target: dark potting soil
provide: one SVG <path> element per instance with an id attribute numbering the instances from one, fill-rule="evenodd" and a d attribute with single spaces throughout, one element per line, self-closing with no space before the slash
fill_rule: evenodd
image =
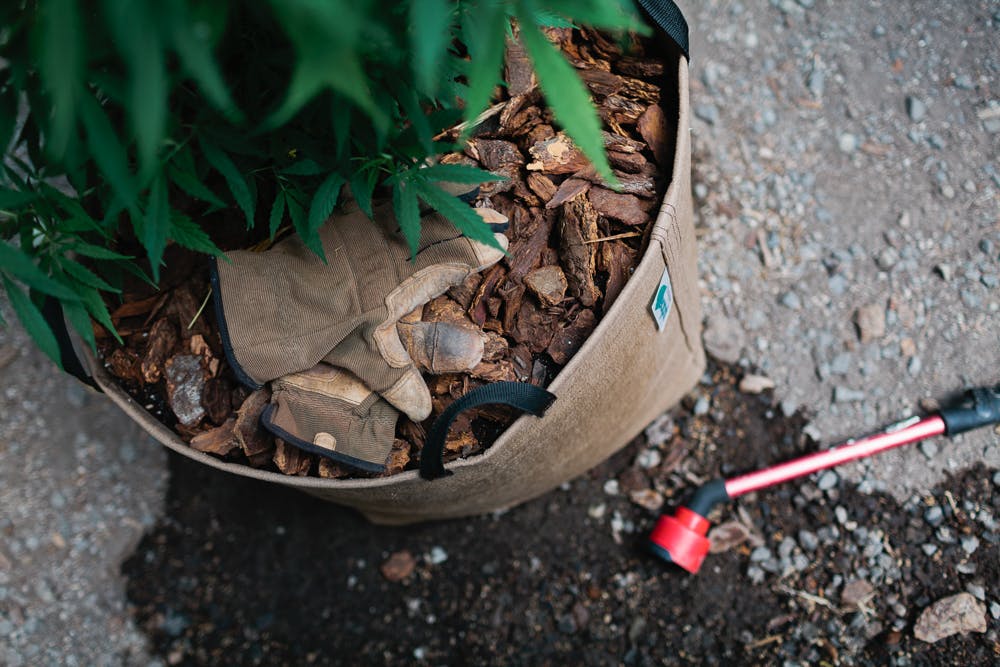
<path id="1" fill-rule="evenodd" d="M 136 622 L 150 637 L 152 651 L 170 664 L 636 664 L 780 664 L 787 659 L 812 664 L 997 664 L 996 620 L 987 634 L 956 635 L 932 645 L 913 638 L 913 625 L 924 607 L 978 583 L 988 601 L 1000 598 L 1000 568 L 995 517 L 1000 517 L 1000 501 L 991 482 L 994 472 L 978 467 L 952 478 L 920 502 L 899 503 L 842 481 L 822 492 L 812 482 L 792 483 L 745 499 L 712 515 L 717 523 L 742 517 L 762 547 L 782 556 L 764 560 L 750 543 L 708 557 L 699 575 L 691 576 L 646 555 L 640 546 L 658 514 L 629 501 L 630 490 L 665 496 L 669 510 L 702 479 L 749 470 L 816 448 L 801 435 L 804 416 L 782 417 L 769 395 L 751 396 L 737 392 L 738 369 L 714 368 L 695 394 L 711 396 L 711 409 L 694 411 L 695 395 L 674 411 L 675 434 L 660 448 L 661 462 L 650 469 L 637 466 L 635 457 L 649 446 L 642 435 L 603 465 L 558 490 L 502 514 L 407 527 L 375 527 L 353 512 L 280 487 L 224 474 L 173 455 L 166 517 L 124 566 Z M 846 582 L 870 580 L 873 590 L 857 605 L 841 598 Z M 941 526 L 931 526 L 923 518 L 929 501 L 945 509 Z M 804 528 L 818 535 L 816 546 L 801 538 L 790 550 L 780 544 Z M 969 554 L 959 538 L 975 535 L 981 545 Z M 382 569 L 393 554 L 395 570 Z"/>

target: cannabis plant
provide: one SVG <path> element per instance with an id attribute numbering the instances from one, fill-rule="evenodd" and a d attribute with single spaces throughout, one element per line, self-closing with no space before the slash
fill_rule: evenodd
<path id="1" fill-rule="evenodd" d="M 470 128 L 501 82 L 505 43 L 515 29 L 535 66 L 540 86 L 555 117 L 608 181 L 615 181 L 604 155 L 598 117 L 585 88 L 570 64 L 545 36 L 545 28 L 585 25 L 618 31 L 643 30 L 630 0 L 405 0 L 401 2 L 330 0 L 211 0 L 20 0 L 0 7 L 0 141 L 6 149 L 0 175 L 0 275 L 13 311 L 40 347 L 58 363 L 57 343 L 39 308 L 43 298 L 55 298 L 82 339 L 94 347 L 92 318 L 114 333 L 104 296 L 118 292 L 125 272 L 157 283 L 168 243 L 219 255 L 212 230 L 235 211 L 251 227 L 272 236 L 289 226 L 317 253 L 322 253 L 317 232 L 347 184 L 361 208 L 369 213 L 376 187 L 390 193 L 402 231 L 413 246 L 419 236 L 419 202 L 438 210 L 469 236 L 493 243 L 493 237 L 469 208 L 437 187 L 440 182 L 476 183 L 496 178 L 487 172 L 459 165 L 434 164 L 433 156 L 460 148 L 469 131 L 448 142 L 441 131 L 463 122 Z"/>

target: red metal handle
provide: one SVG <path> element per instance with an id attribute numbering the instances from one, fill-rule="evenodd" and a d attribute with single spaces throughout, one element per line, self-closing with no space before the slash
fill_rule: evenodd
<path id="1" fill-rule="evenodd" d="M 891 427 L 888 431 L 874 435 L 827 450 L 799 458 L 758 471 L 727 480 L 724 487 L 731 498 L 774 485 L 821 470 L 839 465 L 852 460 L 865 457 L 930 437 L 944 434 L 946 430 L 945 422 L 940 416 L 935 415 L 902 427 Z"/>

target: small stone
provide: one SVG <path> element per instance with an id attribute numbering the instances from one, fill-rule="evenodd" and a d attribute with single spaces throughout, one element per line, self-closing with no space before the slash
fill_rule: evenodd
<path id="1" fill-rule="evenodd" d="M 873 37 L 878 38 L 885 36 L 888 33 L 885 27 L 881 25 L 877 25 L 873 28 L 871 33 Z"/>
<path id="2" fill-rule="evenodd" d="M 919 447 L 921 451 L 927 459 L 933 459 L 938 451 L 938 446 L 931 440 L 925 440 L 920 443 Z"/>
<path id="3" fill-rule="evenodd" d="M 750 561 L 753 563 L 761 563 L 772 559 L 773 555 L 770 549 L 765 546 L 758 546 L 750 553 Z"/>
<path id="4" fill-rule="evenodd" d="M 955 198 L 956 194 L 954 187 L 947 183 L 942 183 L 939 189 L 941 194 L 944 198 L 950 200 Z"/>
<path id="5" fill-rule="evenodd" d="M 884 271 L 889 271 L 899 262 L 900 258 L 899 252 L 894 247 L 887 247 L 878 254 L 875 261 L 877 266 Z"/>
<path id="6" fill-rule="evenodd" d="M 838 146 L 841 151 L 847 154 L 854 153 L 858 146 L 858 138 L 853 133 L 842 133 L 838 139 Z"/>
<path id="7" fill-rule="evenodd" d="M 802 553 L 794 555 L 792 562 L 794 569 L 800 572 L 804 571 L 808 568 L 811 563 L 810 559 Z"/>
<path id="8" fill-rule="evenodd" d="M 433 565 L 438 565 L 448 560 L 448 555 L 445 549 L 439 546 L 433 546 L 427 560 Z"/>
<path id="9" fill-rule="evenodd" d="M 818 537 L 813 532 L 806 530 L 801 530 L 798 534 L 798 542 L 804 550 L 811 552 L 815 551 L 819 545 Z"/>
<path id="10" fill-rule="evenodd" d="M 828 279 L 828 287 L 831 293 L 836 296 L 841 296 L 846 292 L 849 286 L 849 283 L 846 277 L 842 274 L 838 273 Z"/>
<path id="11" fill-rule="evenodd" d="M 936 527 L 941 525 L 944 519 L 943 511 L 941 507 L 936 505 L 926 510 L 924 514 L 924 520 L 933 527 Z"/>
<path id="12" fill-rule="evenodd" d="M 874 587 L 869 582 L 862 579 L 855 579 L 846 583 L 841 593 L 841 602 L 846 606 L 856 608 L 869 600 L 874 594 Z"/>
<path id="13" fill-rule="evenodd" d="M 603 488 L 605 494 L 612 496 L 616 496 L 620 494 L 620 488 L 618 480 L 614 479 L 609 479 L 604 483 Z"/>
<path id="14" fill-rule="evenodd" d="M 925 555 L 929 557 L 934 555 L 938 550 L 937 545 L 929 543 L 924 543 L 921 548 Z"/>
<path id="15" fill-rule="evenodd" d="M 736 319 L 717 314 L 707 318 L 703 335 L 703 341 L 706 351 L 712 356 L 725 363 L 734 364 L 738 362 L 742 351 L 746 343 L 746 335 L 740 323 Z"/>
<path id="16" fill-rule="evenodd" d="M 979 584 L 969 583 L 966 587 L 967 592 L 968 592 L 980 601 L 985 601 L 985 587 Z"/>
<path id="17" fill-rule="evenodd" d="M 571 614 L 565 614 L 558 620 L 558 627 L 560 631 L 565 634 L 575 634 L 577 631 L 577 626 L 575 620 Z"/>
<path id="18" fill-rule="evenodd" d="M 668 413 L 664 413 L 655 419 L 645 430 L 645 435 L 649 444 L 655 447 L 659 447 L 664 445 L 670 441 L 675 435 L 675 423 L 672 415 Z"/>
<path id="19" fill-rule="evenodd" d="M 748 394 L 759 394 L 766 390 L 774 389 L 775 385 L 774 381 L 765 376 L 751 374 L 743 377 L 739 384 L 739 391 Z"/>
<path id="20" fill-rule="evenodd" d="M 953 271 L 952 267 L 948 264 L 941 263 L 935 266 L 934 269 L 937 274 L 944 280 L 947 282 L 951 280 L 953 276 Z"/>
<path id="21" fill-rule="evenodd" d="M 863 391 L 851 389 L 843 386 L 836 386 L 834 389 L 834 402 L 838 403 L 857 402 L 864 401 L 866 398 L 866 393 Z"/>
<path id="22" fill-rule="evenodd" d="M 705 395 L 701 395 L 696 402 L 693 409 L 693 414 L 696 416 L 702 416 L 707 415 L 711 407 L 711 402 L 708 396 Z"/>
<path id="23" fill-rule="evenodd" d="M 780 407 L 782 415 L 787 418 L 794 416 L 798 409 L 798 403 L 794 400 L 790 399 L 786 399 L 780 402 Z"/>
<path id="24" fill-rule="evenodd" d="M 817 483 L 818 488 L 823 491 L 827 491 L 833 489 L 838 484 L 839 478 L 836 472 L 832 470 L 828 470 L 822 473 Z"/>
<path id="25" fill-rule="evenodd" d="M 959 74 L 954 78 L 953 83 L 954 86 L 962 90 L 972 90 L 975 88 L 975 84 L 972 78 L 966 74 Z"/>
<path id="26" fill-rule="evenodd" d="M 837 355 L 830 364 L 830 369 L 831 373 L 839 375 L 846 375 L 850 370 L 852 362 L 852 355 L 846 352 Z"/>
<path id="27" fill-rule="evenodd" d="M 588 516 L 593 519 L 598 520 L 602 519 L 605 515 L 607 507 L 605 503 L 598 503 L 600 504 L 593 505 L 588 508 Z"/>
<path id="28" fill-rule="evenodd" d="M 919 374 L 922 369 L 922 363 L 920 357 L 915 356 L 909 359 L 907 366 L 907 371 L 911 377 L 915 377 Z"/>
<path id="29" fill-rule="evenodd" d="M 708 104 L 699 104 L 694 106 L 694 112 L 695 116 L 704 121 L 710 125 L 715 125 L 719 118 L 719 111 L 714 105 Z"/>
<path id="30" fill-rule="evenodd" d="M 398 582 L 404 580 L 412 574 L 416 566 L 416 561 L 410 552 L 405 550 L 393 553 L 379 568 L 383 576 L 388 580 L 392 582 Z"/>
<path id="31" fill-rule="evenodd" d="M 802 306 L 802 301 L 798 294 L 793 291 L 790 291 L 783 294 L 779 297 L 779 303 L 784 306 L 792 310 L 799 310 Z"/>
<path id="32" fill-rule="evenodd" d="M 637 505 L 653 512 L 659 511 L 662 507 L 664 503 L 664 498 L 660 493 L 652 489 L 641 489 L 630 492 L 629 496 L 631 501 Z"/>
<path id="33" fill-rule="evenodd" d="M 636 458 L 636 463 L 639 467 L 647 470 L 655 468 L 662 462 L 662 455 L 657 449 L 651 448 L 639 453 Z"/>
<path id="34" fill-rule="evenodd" d="M 750 532 L 742 522 L 736 521 L 729 521 L 712 528 L 707 535 L 710 542 L 710 547 L 709 551 L 714 554 L 728 551 L 737 546 L 747 541 L 750 537 Z"/>
<path id="35" fill-rule="evenodd" d="M 961 574 L 968 575 L 972 575 L 976 573 L 977 569 L 976 564 L 971 562 L 963 562 L 956 565 L 956 570 Z"/>
<path id="36" fill-rule="evenodd" d="M 914 635 L 917 639 L 930 643 L 934 643 L 955 634 L 965 634 L 970 632 L 985 633 L 987 629 L 986 610 L 985 605 L 980 604 L 971 594 L 964 592 L 937 601 L 921 613 L 914 627 Z"/>
<path id="37" fill-rule="evenodd" d="M 863 345 L 881 338 L 885 335 L 886 327 L 886 322 L 885 309 L 879 304 L 868 304 L 857 309 L 855 313 L 854 320 L 858 330 L 859 338 Z"/>
<path id="38" fill-rule="evenodd" d="M 994 253 L 996 245 L 989 239 L 982 239 L 978 245 L 979 250 L 985 254 L 992 257 Z"/>
<path id="39" fill-rule="evenodd" d="M 990 607 L 990 612 L 993 619 L 996 620 L 1000 619 L 1000 603 L 996 602 L 991 602 Z"/>
<path id="40" fill-rule="evenodd" d="M 964 536 L 960 539 L 962 548 L 967 554 L 971 555 L 978 549 L 980 542 L 977 536 L 971 535 L 969 536 Z"/>
<path id="41" fill-rule="evenodd" d="M 907 96 L 905 102 L 906 109 L 910 119 L 914 122 L 919 122 L 923 120 L 926 115 L 927 107 L 925 103 L 920 98 L 913 96 Z"/>
<path id="42" fill-rule="evenodd" d="M 916 345 L 913 339 L 908 337 L 902 339 L 900 342 L 900 352 L 903 357 L 912 357 L 916 352 Z"/>

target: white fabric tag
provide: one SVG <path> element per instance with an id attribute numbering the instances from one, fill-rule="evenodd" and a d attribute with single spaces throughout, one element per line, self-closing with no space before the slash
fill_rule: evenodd
<path id="1" fill-rule="evenodd" d="M 664 331 L 673 303 L 673 292 L 669 274 L 669 270 L 665 268 L 650 307 L 655 320 L 660 331 Z"/>

